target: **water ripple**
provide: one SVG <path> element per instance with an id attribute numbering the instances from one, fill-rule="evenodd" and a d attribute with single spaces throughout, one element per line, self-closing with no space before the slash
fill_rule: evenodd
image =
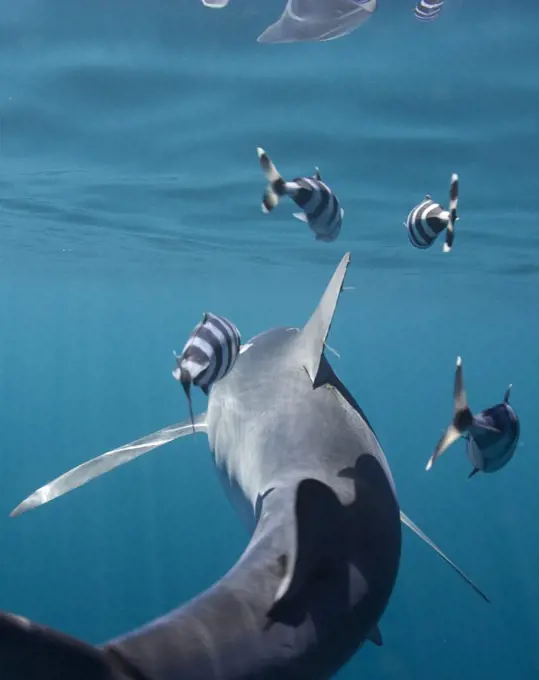
<path id="1" fill-rule="evenodd" d="M 469 19 L 484 30 L 482 41 L 473 40 L 458 3 L 446 12 L 449 31 L 436 26 L 428 32 L 407 19 L 406 12 L 381 10 L 370 28 L 335 43 L 270 49 L 253 42 L 262 23 L 273 20 L 273 7 L 255 10 L 239 3 L 226 14 L 206 12 L 195 3 L 192 9 L 141 3 L 127 13 L 99 1 L 101 12 L 83 12 L 79 3 L 53 0 L 59 21 L 30 0 L 25 12 L 12 2 L 0 33 L 1 52 L 11 57 L 0 68 L 0 227 L 5 251 L 99 258 L 212 262 L 236 257 L 263 264 L 326 263 L 350 248 L 365 268 L 408 272 L 440 270 L 446 276 L 476 271 L 507 276 L 534 276 L 538 257 L 535 159 L 539 156 L 536 122 L 539 86 L 527 67 L 539 58 L 534 29 L 520 20 L 470 9 Z M 292 204 L 285 200 L 271 216 L 262 215 L 259 208 L 264 182 L 254 151 L 259 144 L 264 146 L 287 178 L 312 172 L 315 164 L 338 195 L 346 211 L 342 236 L 336 244 L 317 244 L 306 227 L 292 218 Z M 460 216 L 455 251 L 444 259 L 437 244 L 428 254 L 411 249 L 402 223 L 411 207 L 427 193 L 447 204 L 448 182 L 453 170 L 461 176 Z M 502 43 L 511 53 L 511 67 L 500 49 Z M 401 40 L 406 29 L 411 40 Z"/>

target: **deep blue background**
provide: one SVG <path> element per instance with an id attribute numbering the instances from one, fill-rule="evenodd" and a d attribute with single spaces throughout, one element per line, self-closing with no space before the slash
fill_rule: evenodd
<path id="1" fill-rule="evenodd" d="M 187 416 L 183 394 L 172 378 L 173 356 L 206 309 L 233 318 L 245 339 L 274 325 L 303 325 L 345 250 L 353 254 L 347 283 L 356 287 L 343 295 L 329 341 L 342 357 L 329 359 L 367 412 L 391 464 L 403 509 L 491 596 L 492 606 L 485 603 L 406 529 L 400 578 L 382 624 L 384 648 L 367 645 L 340 674 L 341 678 L 468 680 L 536 677 L 539 669 L 536 392 L 537 385 L 539 238 L 537 234 L 539 63 L 536 1 L 448 0 L 438 21 L 424 25 L 413 18 L 413 0 L 381 0 L 373 18 L 349 37 L 325 44 L 272 46 L 256 44 L 256 36 L 281 13 L 283 0 L 233 0 L 227 9 L 212 12 L 195 0 L 47 0 L 4 0 L 0 16 L 0 594 L 0 609 L 14 611 L 96 643 L 148 621 L 206 588 L 232 565 L 249 538 L 218 485 L 204 436 L 178 441 L 27 515 L 9 520 L 8 512 L 37 487 L 80 462 Z M 497 474 L 466 480 L 470 467 L 459 443 L 427 474 L 423 466 L 450 418 L 454 363 L 462 354 L 468 397 L 475 412 L 500 400 L 509 382 L 514 384 L 512 402 L 522 420 L 522 443 L 510 464 Z M 260 213 L 264 182 L 254 150 L 262 144 L 286 177 L 310 173 L 317 164 L 346 209 L 342 235 L 335 244 L 316 243 L 285 200 L 270 217 Z M 401 222 L 427 191 L 446 205 L 450 175 L 457 171 L 462 184 L 454 252 L 444 256 L 439 243 L 425 253 L 411 248 Z M 204 398 L 195 394 L 197 409 L 204 409 Z"/>

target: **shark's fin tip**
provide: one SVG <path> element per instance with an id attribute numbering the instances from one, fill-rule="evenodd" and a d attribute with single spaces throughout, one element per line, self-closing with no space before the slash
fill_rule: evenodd
<path id="1" fill-rule="evenodd" d="M 326 288 L 324 293 L 311 317 L 303 329 L 300 336 L 301 360 L 314 386 L 318 385 L 317 379 L 325 344 L 342 290 L 347 271 L 351 258 L 349 251 L 342 258 Z"/>

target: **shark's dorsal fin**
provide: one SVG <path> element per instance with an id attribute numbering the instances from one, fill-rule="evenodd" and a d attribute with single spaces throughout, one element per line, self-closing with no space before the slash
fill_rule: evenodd
<path id="1" fill-rule="evenodd" d="M 177 439 L 191 434 L 195 432 L 207 432 L 206 413 L 195 416 L 193 423 L 189 420 L 181 423 L 168 426 L 158 431 L 96 457 L 70 470 L 54 480 L 38 489 L 23 501 L 10 513 L 11 517 L 19 515 L 26 511 L 38 507 L 75 489 L 123 464 L 127 463 L 152 450 Z"/>
<path id="2" fill-rule="evenodd" d="M 316 309 L 301 332 L 299 339 L 300 359 L 315 387 L 317 386 L 317 378 L 322 354 L 343 285 L 349 263 L 351 258 L 350 253 L 346 253 L 339 264 L 332 277 Z"/>

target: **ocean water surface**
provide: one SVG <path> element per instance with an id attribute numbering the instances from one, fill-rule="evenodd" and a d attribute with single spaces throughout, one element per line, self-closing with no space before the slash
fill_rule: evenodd
<path id="1" fill-rule="evenodd" d="M 350 36 L 323 44 L 262 45 L 255 39 L 282 11 L 284 0 L 233 0 L 225 10 L 209 10 L 198 0 L 93 0 L 4 0 L 0 14 L 0 462 L 0 610 L 16 612 L 96 644 L 136 627 L 194 596 L 225 574 L 242 552 L 249 537 L 220 488 L 204 436 L 179 440 L 29 514 L 11 520 L 8 513 L 33 490 L 82 461 L 187 417 L 184 394 L 172 377 L 173 357 L 205 310 L 228 316 L 246 339 L 273 326 L 305 324 L 344 252 L 351 251 L 352 263 L 328 343 L 341 354 L 328 359 L 367 413 L 392 468 L 402 509 L 486 591 L 493 604 L 484 602 L 406 528 L 398 582 L 381 625 L 385 646 L 366 645 L 338 674 L 339 678 L 468 680 L 539 677 L 539 533 L 536 528 L 539 438 L 536 431 L 539 264 L 539 78 L 536 0 L 511 5 L 501 0 L 447 0 L 439 20 L 423 24 L 413 17 L 414 0 L 381 0 L 374 16 Z M 456 355 L 462 355 L 468 397 L 474 413 L 501 400 L 509 382 L 523 430 L 515 458 L 500 473 L 467 479 L 470 467 L 459 442 L 427 474 L 425 464 L 450 417 Z M 285 177 L 311 174 L 316 164 L 346 210 L 340 238 L 331 244 L 316 242 L 307 227 L 291 217 L 292 203 L 284 199 L 270 216 L 259 211 L 264 182 L 255 147 L 263 145 Z M 451 172 L 460 174 L 459 218 L 453 252 L 443 255 L 441 239 L 428 251 L 411 247 L 402 220 L 427 192 L 447 206 Z M 204 410 L 205 399 L 196 391 L 195 409 Z"/>

